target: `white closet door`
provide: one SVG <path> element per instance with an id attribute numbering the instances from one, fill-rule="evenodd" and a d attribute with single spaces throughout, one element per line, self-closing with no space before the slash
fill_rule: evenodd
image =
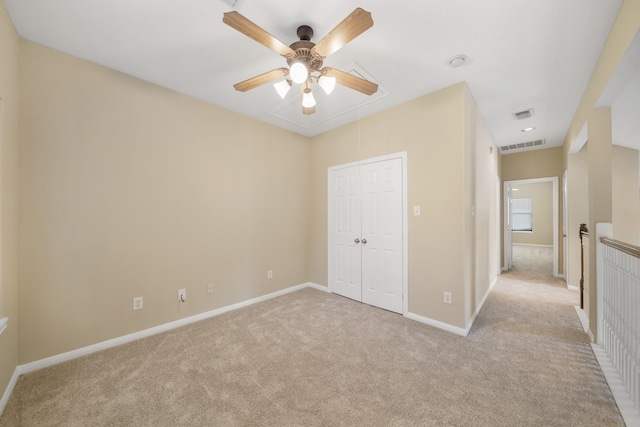
<path id="1" fill-rule="evenodd" d="M 403 243 L 402 210 L 403 204 L 402 159 L 392 159 L 361 166 L 362 210 L 362 302 L 402 314 L 403 262 Z"/>
<path id="2" fill-rule="evenodd" d="M 329 260 L 329 288 L 333 292 L 358 301 L 362 301 L 361 268 L 361 260 L 362 256 L 360 243 L 361 231 L 361 194 L 359 166 L 332 171 L 329 181 Z"/>

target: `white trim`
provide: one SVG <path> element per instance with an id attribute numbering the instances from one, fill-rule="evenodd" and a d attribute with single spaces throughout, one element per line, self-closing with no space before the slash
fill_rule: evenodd
<path id="1" fill-rule="evenodd" d="M 532 184 L 546 182 L 552 182 L 552 195 L 553 235 L 553 277 L 559 277 L 558 270 L 558 231 L 559 221 L 558 214 L 559 210 L 558 203 L 558 176 L 548 177 L 530 179 L 514 180 L 504 181 L 503 185 L 504 189 L 503 200 L 503 210 L 505 211 L 504 215 L 507 215 L 505 203 L 507 199 L 507 185 Z M 505 219 L 503 234 L 505 235 L 503 241 L 503 247 L 506 245 L 507 222 Z M 503 248 L 506 260 L 506 250 Z"/>
<path id="2" fill-rule="evenodd" d="M 404 314 L 406 318 L 417 321 L 424 324 L 431 326 L 462 336 L 466 337 L 468 334 L 468 330 L 461 328 L 442 322 L 429 318 L 414 313 L 408 312 Z"/>
<path id="3" fill-rule="evenodd" d="M 206 312 L 167 323 L 109 340 L 94 344 L 74 350 L 18 366 L 21 374 L 32 372 L 47 367 L 51 366 L 83 356 L 99 351 L 114 347 L 164 332 L 202 320 L 213 317 L 231 311 L 248 306 L 274 298 L 308 287 L 314 287 L 309 283 L 304 283 L 278 291 Z"/>
<path id="4" fill-rule="evenodd" d="M 1 416 L 20 376 L 24 374 L 48 367 L 83 356 L 167 331 L 228 312 L 274 298 L 308 287 L 321 291 L 329 292 L 328 287 L 309 282 L 268 294 L 199 314 L 116 338 L 39 360 L 16 367 L 0 401 L 0 416 Z"/>
<path id="5" fill-rule="evenodd" d="M 489 287 L 489 288 L 476 308 L 475 311 L 467 325 L 466 329 L 466 333 L 465 335 L 466 337 L 469 333 L 481 309 L 484 305 L 487 299 L 493 288 L 497 282 L 497 277 L 496 277 Z"/>
<path id="6" fill-rule="evenodd" d="M 538 247 L 553 248 L 553 245 L 536 244 L 518 243 L 512 243 L 512 246 L 521 246 L 534 247 Z M 515 234 L 515 231 L 514 232 Z"/>
<path id="7" fill-rule="evenodd" d="M 0 400 L 0 416 L 2 416 L 7 404 L 21 374 L 20 366 L 17 366 L 15 369 L 13 374 Z"/>
<path id="8" fill-rule="evenodd" d="M 574 308 L 577 314 L 582 326 L 585 333 L 588 333 L 589 327 L 589 321 L 588 317 L 584 311 L 578 306 L 574 306 Z M 577 288 L 575 289 L 579 291 L 579 287 L 575 287 Z"/>
<path id="9" fill-rule="evenodd" d="M 408 202 L 408 189 L 407 151 L 403 151 L 395 153 L 381 156 L 328 167 L 327 180 L 327 198 L 329 192 L 331 176 L 332 172 L 342 169 L 395 159 L 401 159 L 402 163 L 402 186 L 403 196 L 402 207 L 403 211 L 402 215 L 403 227 L 403 270 L 402 287 L 403 297 L 402 315 L 408 314 L 408 260 L 409 256 L 408 249 L 408 219 L 409 215 Z M 329 240 L 329 227 L 327 227 L 327 243 Z M 332 292 L 331 282 L 327 291 Z M 327 256 L 329 259 L 329 249 L 327 249 Z M 329 209 L 329 203 L 327 203 L 327 213 Z M 332 261 L 328 259 L 328 267 Z"/>
<path id="10" fill-rule="evenodd" d="M 2 333 L 6 328 L 7 327 L 9 318 L 7 317 L 3 318 L 0 318 L 0 334 L 2 334 Z"/>
<path id="11" fill-rule="evenodd" d="M 600 243 L 601 236 L 602 237 L 612 238 L 612 223 L 596 223 L 595 235 L 596 239 L 589 244 L 596 244 L 596 280 L 595 284 L 596 290 L 596 332 L 597 344 L 603 346 L 603 336 L 602 332 L 604 329 L 604 318 L 603 309 L 604 305 L 603 296 L 603 288 L 604 278 L 603 274 L 604 266 L 604 259 L 602 253 L 602 247 Z"/>
<path id="12" fill-rule="evenodd" d="M 623 419 L 627 426 L 636 426 L 640 425 L 640 412 L 634 405 L 630 396 L 619 377 L 618 373 L 612 364 L 603 347 L 597 344 L 592 343 L 591 347 L 598 362 Z"/>
<path id="13" fill-rule="evenodd" d="M 320 285 L 312 282 L 309 282 L 307 283 L 308 287 L 321 291 L 328 293 L 332 293 L 331 292 L 327 286 Z"/>

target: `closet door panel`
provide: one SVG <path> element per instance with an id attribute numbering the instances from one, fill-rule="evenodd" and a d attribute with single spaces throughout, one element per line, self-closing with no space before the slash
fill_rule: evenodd
<path id="1" fill-rule="evenodd" d="M 358 166 L 331 172 L 329 183 L 329 288 L 333 292 L 358 301 L 362 300 L 361 268 L 362 258 L 360 241 L 361 229 L 361 186 Z"/>

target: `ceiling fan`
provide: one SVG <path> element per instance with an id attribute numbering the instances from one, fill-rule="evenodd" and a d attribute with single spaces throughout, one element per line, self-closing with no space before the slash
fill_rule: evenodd
<path id="1" fill-rule="evenodd" d="M 328 95 L 337 83 L 367 95 L 375 93 L 378 88 L 378 84 L 330 67 L 323 67 L 323 60 L 374 25 L 370 13 L 361 8 L 357 8 L 316 44 L 310 41 L 313 36 L 313 29 L 305 24 L 296 29 L 299 40 L 288 46 L 236 11 L 224 13 L 223 22 L 268 48 L 275 51 L 285 58 L 290 68 L 284 67 L 269 71 L 233 85 L 236 90 L 244 92 L 275 80 L 286 78 L 273 85 L 283 100 L 293 83 L 299 84 L 302 96 L 302 114 L 311 114 L 315 112 L 315 100 L 313 96 L 313 78 Z"/>

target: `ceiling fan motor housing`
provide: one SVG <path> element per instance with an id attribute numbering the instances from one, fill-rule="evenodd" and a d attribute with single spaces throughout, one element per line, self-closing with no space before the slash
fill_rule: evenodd
<path id="1" fill-rule="evenodd" d="M 319 71 L 323 64 L 323 57 L 312 53 L 312 49 L 316 44 L 310 41 L 313 36 L 313 29 L 306 25 L 301 25 L 297 31 L 297 35 L 300 39 L 300 40 L 291 44 L 290 48 L 295 51 L 295 56 L 289 57 L 286 59 L 289 66 L 296 62 L 302 62 L 308 65 L 309 71 Z"/>

